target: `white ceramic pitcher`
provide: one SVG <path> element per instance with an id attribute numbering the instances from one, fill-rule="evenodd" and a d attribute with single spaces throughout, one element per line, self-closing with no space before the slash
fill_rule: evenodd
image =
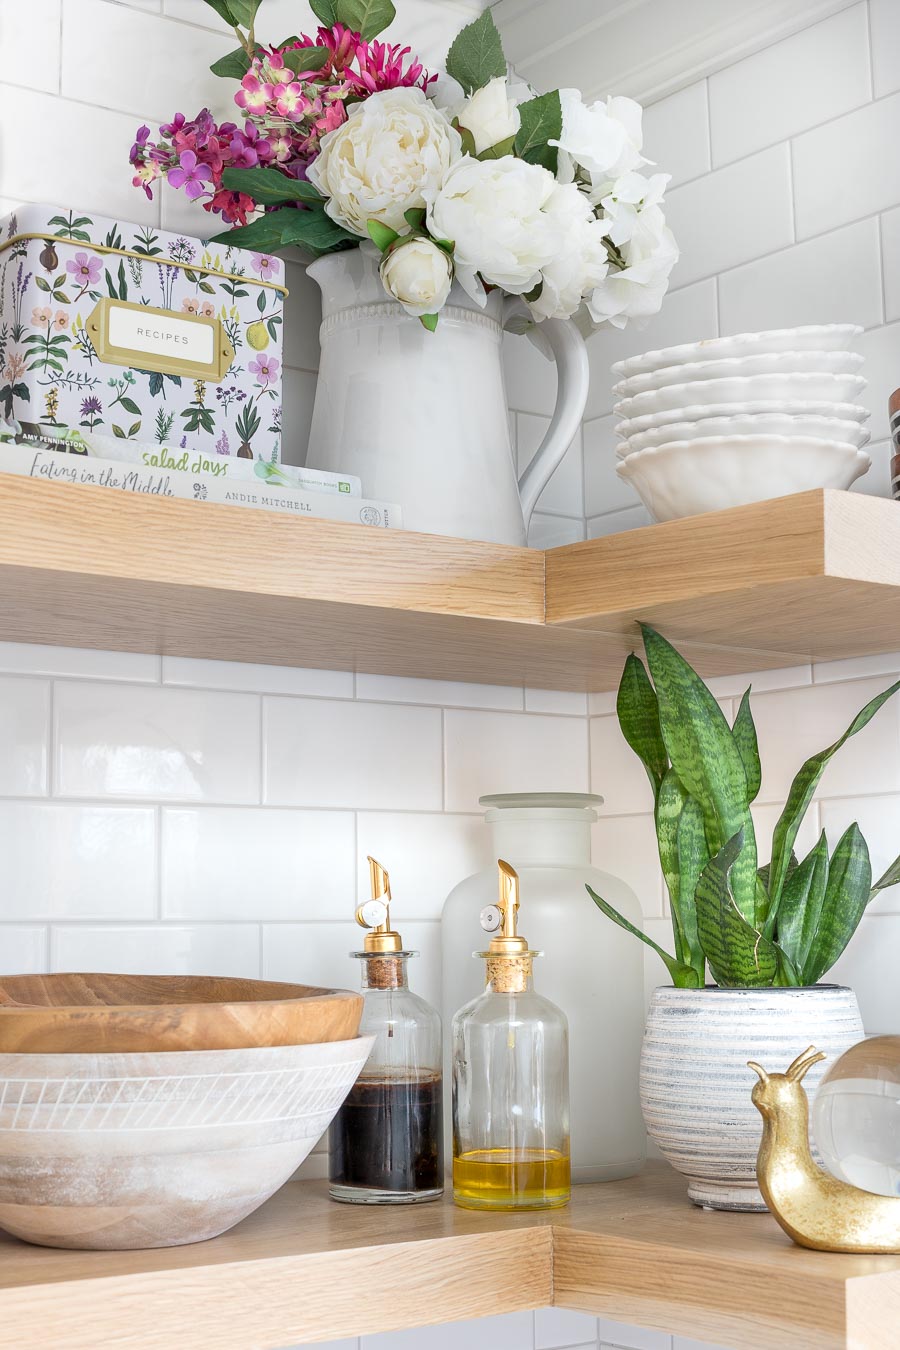
<path id="1" fill-rule="evenodd" d="M 377 259 L 361 248 L 325 255 L 307 269 L 322 290 L 321 360 L 307 459 L 309 467 L 355 474 L 361 478 L 364 495 L 400 504 L 405 529 L 511 544 L 525 544 L 528 522 L 543 488 L 562 459 L 581 422 L 590 385 L 584 338 L 570 320 L 545 320 L 541 325 L 559 368 L 557 404 L 545 439 L 519 479 L 510 437 L 501 355 L 503 323 L 523 302 L 492 292 L 483 311 L 455 284 L 433 334 L 387 298 L 378 274 Z"/>

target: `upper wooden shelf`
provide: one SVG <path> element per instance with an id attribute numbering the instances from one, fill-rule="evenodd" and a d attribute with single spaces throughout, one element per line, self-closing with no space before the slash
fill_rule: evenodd
<path id="1" fill-rule="evenodd" d="M 769 1216 L 704 1212 L 687 1202 L 684 1180 L 660 1163 L 628 1181 L 576 1188 L 568 1208 L 543 1214 L 493 1215 L 458 1211 L 449 1201 L 393 1210 L 337 1205 L 328 1200 L 324 1183 L 290 1183 L 259 1211 L 223 1237 L 193 1246 L 138 1252 L 70 1252 L 32 1247 L 0 1233 L 0 1344 L 19 1350 L 171 1349 L 188 1341 L 192 1350 L 261 1350 L 555 1305 L 747 1350 L 896 1350 L 900 1310 L 900 1257 L 859 1257 L 809 1252 L 793 1245 Z"/>
<path id="2" fill-rule="evenodd" d="M 311 519 L 299 520 L 244 508 L 146 497 L 0 475 L 0 639 L 562 689 L 601 690 L 616 687 L 625 654 L 636 644 L 636 618 L 659 626 L 707 676 L 867 654 L 900 648 L 900 504 L 859 494 L 818 491 L 549 550 L 534 550 Z"/>

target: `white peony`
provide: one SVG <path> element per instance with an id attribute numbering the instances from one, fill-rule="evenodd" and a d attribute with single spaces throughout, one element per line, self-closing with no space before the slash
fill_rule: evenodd
<path id="1" fill-rule="evenodd" d="M 428 211 L 428 228 L 433 237 L 454 241 L 456 276 L 469 294 L 483 306 L 486 297 L 476 275 L 512 294 L 523 294 L 533 289 L 541 279 L 541 270 L 559 256 L 565 231 L 560 221 L 545 209 L 558 186 L 552 174 L 544 168 L 510 156 L 482 161 L 466 156 L 452 165 Z"/>
<path id="2" fill-rule="evenodd" d="M 379 271 L 386 291 L 411 315 L 419 316 L 438 312 L 447 300 L 453 279 L 453 264 L 448 254 L 428 239 L 417 237 L 405 243 L 399 244 L 383 256 Z"/>
<path id="3" fill-rule="evenodd" d="M 659 241 L 665 221 L 659 205 L 671 176 L 657 173 L 649 178 L 631 171 L 618 180 L 601 202 L 607 227 L 606 232 L 613 243 L 619 248 L 633 240 L 652 245 Z"/>
<path id="4" fill-rule="evenodd" d="M 639 104 L 625 97 L 611 97 L 605 103 L 598 101 L 591 105 L 584 104 L 578 91 L 573 89 L 560 90 L 563 119 L 561 138 L 548 142 L 559 147 L 558 176 L 562 182 L 572 181 L 579 167 L 590 184 L 590 198 L 596 202 L 608 189 L 611 182 L 647 162 L 642 155 L 642 110 Z"/>
<path id="5" fill-rule="evenodd" d="M 612 326 L 622 328 L 630 318 L 648 318 L 659 311 L 668 286 L 669 275 L 678 257 L 678 249 L 671 231 L 663 223 L 659 228 L 657 240 L 632 240 L 625 250 L 626 268 L 616 271 L 612 270 L 587 299 L 588 312 L 595 323 L 609 322 Z"/>
<path id="6" fill-rule="evenodd" d="M 528 304 L 537 319 L 570 317 L 580 306 L 583 298 L 602 282 L 608 272 L 608 258 L 605 241 L 605 224 L 596 218 L 592 206 L 574 183 L 556 186 L 544 211 L 560 226 L 561 236 L 557 256 L 543 268 L 540 294 Z"/>
<path id="7" fill-rule="evenodd" d="M 511 96 L 507 78 L 499 75 L 476 91 L 467 99 L 448 108 L 447 113 L 451 120 L 456 117 L 460 125 L 470 132 L 474 140 L 476 155 L 518 134 L 521 121 L 517 103 Z"/>
<path id="8" fill-rule="evenodd" d="M 448 169 L 461 155 L 461 139 L 446 117 L 416 88 L 398 88 L 377 93 L 349 107 L 347 121 L 321 139 L 320 153 L 308 168 L 308 179 L 328 198 L 325 210 L 334 220 L 356 235 L 367 236 L 367 220 L 374 219 L 401 233 L 409 229 L 403 213 L 412 208 L 422 208 L 432 199 Z"/>

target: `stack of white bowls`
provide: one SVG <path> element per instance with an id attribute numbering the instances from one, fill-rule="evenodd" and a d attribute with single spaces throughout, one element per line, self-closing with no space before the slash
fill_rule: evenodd
<path id="1" fill-rule="evenodd" d="M 621 378 L 612 391 L 617 395 L 618 474 L 633 485 L 653 518 L 663 521 L 823 487 L 848 488 L 872 463 L 863 448 L 870 436 L 864 425 L 870 414 L 858 401 L 867 381 L 858 373 L 864 358 L 849 347 L 862 330 L 852 324 L 832 324 L 736 335 L 653 351 L 619 362 L 611 369 Z"/>

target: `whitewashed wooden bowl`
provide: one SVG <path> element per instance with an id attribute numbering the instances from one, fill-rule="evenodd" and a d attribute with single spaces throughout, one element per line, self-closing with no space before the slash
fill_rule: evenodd
<path id="1" fill-rule="evenodd" d="M 832 351 L 846 350 L 864 330 L 856 324 L 812 325 L 713 338 L 646 352 L 615 363 L 612 367 L 613 374 L 627 377 L 681 363 L 749 356 L 757 354 L 807 350 Z"/>
<path id="2" fill-rule="evenodd" d="M 670 385 L 618 401 L 613 409 L 622 418 L 632 418 L 646 414 L 688 407 L 694 404 L 728 404 L 773 400 L 793 402 L 826 401 L 833 403 L 856 401 L 868 382 L 861 376 L 853 374 L 840 375 L 808 372 L 795 374 L 774 373 L 701 380 Z"/>
<path id="3" fill-rule="evenodd" d="M 634 375 L 620 381 L 613 386 L 613 393 L 620 398 L 629 397 L 671 385 L 731 377 L 747 377 L 755 375 L 819 373 L 845 375 L 857 373 L 865 360 L 859 353 L 841 351 L 835 352 L 797 352 L 771 353 L 711 360 L 701 360 L 668 366 L 646 373 Z"/>
<path id="4" fill-rule="evenodd" d="M 29 1242 L 52 1247 L 125 1250 L 188 1244 L 217 1236 L 253 1212 L 291 1176 L 324 1133 L 369 1056 L 372 1036 L 322 1044 L 137 1054 L 0 1054 L 0 1227 Z"/>
<path id="5" fill-rule="evenodd" d="M 847 488 L 871 467 L 869 455 L 853 446 L 813 438 L 761 436 L 726 436 L 720 438 L 669 443 L 633 453 L 617 463 L 616 473 L 634 487 L 647 509 L 658 522 L 725 509 L 818 488 Z"/>
<path id="6" fill-rule="evenodd" d="M 870 434 L 862 422 L 818 415 L 797 416 L 774 413 L 758 413 L 723 417 L 712 417 L 693 422 L 679 422 L 651 428 L 620 440 L 616 450 L 617 457 L 623 459 L 634 452 L 663 445 L 670 442 L 700 439 L 714 439 L 734 435 L 760 435 L 786 437 L 809 437 L 849 444 L 860 450 L 869 442 Z"/>

